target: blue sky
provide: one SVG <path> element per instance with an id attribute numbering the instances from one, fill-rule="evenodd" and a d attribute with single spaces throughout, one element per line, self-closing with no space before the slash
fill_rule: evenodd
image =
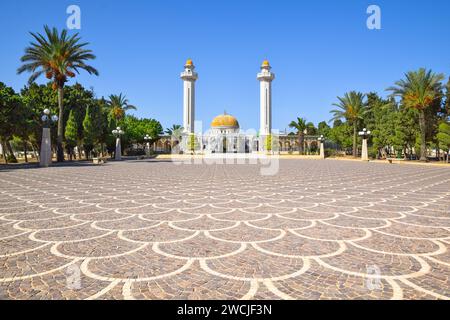
<path id="1" fill-rule="evenodd" d="M 193 59 L 200 77 L 197 83 L 197 120 L 202 120 L 207 127 L 214 116 L 226 110 L 238 118 L 242 128 L 259 128 L 259 85 L 255 77 L 263 60 L 269 59 L 276 77 L 273 86 L 273 127 L 282 130 L 298 115 L 316 123 L 330 119 L 329 111 L 337 96 L 351 90 L 384 92 L 385 88 L 402 77 L 405 71 L 425 67 L 449 75 L 450 65 L 450 0 L 421 1 L 401 0 L 380 1 L 350 0 L 335 1 L 195 0 L 140 0 L 118 1 L 111 0 L 71 1 L 59 0 L 21 1 L 17 0 L 0 2 L 0 80 L 19 90 L 27 81 L 27 75 L 16 75 L 19 59 L 30 38 L 28 31 L 42 31 L 44 24 L 61 28 L 65 27 L 67 17 L 66 8 L 72 4 L 80 5 L 82 13 L 82 28 L 79 32 L 98 56 L 92 64 L 100 70 L 100 77 L 89 76 L 84 73 L 76 79 L 86 87 L 93 87 L 99 97 L 122 92 L 138 107 L 137 116 L 157 118 L 165 127 L 182 122 L 182 84 L 179 75 L 187 58 Z M 380 5 L 382 12 L 382 30 L 369 30 L 366 26 L 366 9 L 371 4 Z"/>

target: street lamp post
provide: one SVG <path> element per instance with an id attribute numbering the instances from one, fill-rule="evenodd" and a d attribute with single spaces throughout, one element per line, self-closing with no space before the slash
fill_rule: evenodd
<path id="1" fill-rule="evenodd" d="M 324 146 L 325 139 L 323 135 L 321 135 L 318 139 L 318 140 L 320 144 L 320 155 L 321 159 L 325 159 L 325 155 Z"/>
<path id="2" fill-rule="evenodd" d="M 359 136 L 361 136 L 363 140 L 362 143 L 362 153 L 361 157 L 362 161 L 369 161 L 368 154 L 368 149 L 367 140 L 371 133 L 371 131 L 368 131 L 365 127 L 363 130 L 359 132 Z"/>
<path id="3" fill-rule="evenodd" d="M 121 161 L 121 135 L 125 134 L 124 133 L 124 131 L 119 127 L 116 128 L 116 129 L 112 131 L 112 133 L 116 138 L 116 143 L 115 156 L 115 160 Z"/>
<path id="4" fill-rule="evenodd" d="M 51 136 L 50 127 L 52 123 L 58 121 L 58 116 L 56 115 L 50 116 L 50 109 L 44 109 L 41 119 L 43 122 L 43 127 L 41 144 L 40 157 L 40 167 L 48 167 L 52 162 L 51 140 Z"/>
<path id="5" fill-rule="evenodd" d="M 149 157 L 150 155 L 150 142 L 152 138 L 147 133 L 144 137 L 144 141 L 146 141 L 147 156 Z"/>

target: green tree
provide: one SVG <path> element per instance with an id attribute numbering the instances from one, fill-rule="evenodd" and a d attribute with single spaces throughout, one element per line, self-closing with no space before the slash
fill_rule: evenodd
<path id="1" fill-rule="evenodd" d="M 90 107 L 88 107 L 86 111 L 85 117 L 83 121 L 83 147 L 85 151 L 85 155 L 86 159 L 89 159 L 92 151 L 93 150 L 95 141 L 96 133 L 95 134 L 96 129 L 94 126 L 91 116 Z"/>
<path id="2" fill-rule="evenodd" d="M 45 73 L 47 79 L 52 79 L 53 83 L 53 89 L 58 91 L 58 101 L 59 113 L 57 143 L 57 161 L 60 162 L 64 161 L 63 139 L 64 131 L 64 107 L 63 103 L 64 93 L 64 87 L 69 78 L 75 77 L 75 73 L 79 73 L 80 70 L 84 70 L 91 74 L 98 75 L 98 71 L 91 66 L 86 64 L 87 60 L 96 59 L 91 50 L 85 49 L 88 43 L 82 43 L 78 33 L 68 37 L 67 30 L 64 29 L 60 34 L 56 28 L 51 29 L 47 26 L 44 26 L 45 36 L 39 33 L 30 33 L 34 40 L 25 50 L 25 55 L 22 56 L 21 60 L 23 64 L 18 70 L 19 74 L 27 71 L 32 73 L 29 80 L 30 83 L 34 82 L 38 77 Z"/>
<path id="3" fill-rule="evenodd" d="M 299 154 L 303 154 L 304 150 L 304 141 L 305 131 L 307 128 L 307 122 L 305 118 L 297 117 L 297 121 L 292 121 L 289 125 L 289 127 L 297 130 L 299 149 Z"/>
<path id="4" fill-rule="evenodd" d="M 74 148 L 77 144 L 78 134 L 78 125 L 76 121 L 74 112 L 75 111 L 71 110 L 69 116 L 65 129 L 65 135 L 66 147 L 68 150 L 68 152 L 70 160 L 73 160 Z"/>
<path id="5" fill-rule="evenodd" d="M 324 137 L 328 137 L 329 135 L 330 130 L 331 130 L 330 126 L 325 122 L 327 121 L 323 121 L 319 123 L 318 126 L 317 134 L 319 135 L 323 135 Z"/>
<path id="6" fill-rule="evenodd" d="M 78 155 L 81 159 L 81 155 L 83 136 L 83 121 L 85 117 L 86 111 L 89 106 L 92 109 L 96 102 L 93 91 L 85 89 L 81 84 L 77 83 L 71 86 L 66 86 L 64 92 L 64 105 L 69 106 L 71 111 L 73 110 L 78 129 L 77 134 L 77 145 L 79 154 Z M 64 122 L 67 126 L 66 118 L 67 119 L 69 115 L 67 111 L 64 111 Z M 66 110 L 69 108 L 64 108 Z"/>
<path id="7" fill-rule="evenodd" d="M 41 118 L 43 110 L 47 108 L 51 111 L 52 114 L 57 114 L 58 110 L 57 93 L 52 88 L 51 84 L 43 85 L 38 85 L 33 83 L 28 86 L 25 86 L 21 91 L 21 95 L 23 99 L 26 110 L 27 118 L 26 130 L 28 131 L 28 138 L 33 149 L 40 152 L 42 129 L 42 123 Z M 51 125 L 52 139 L 52 144 L 56 145 L 56 129 L 55 125 Z"/>
<path id="8" fill-rule="evenodd" d="M 446 117 L 450 117 L 450 77 L 446 85 L 445 90 L 446 88 L 445 101 L 444 107 L 443 109 L 446 116 Z"/>
<path id="9" fill-rule="evenodd" d="M 352 153 L 355 158 L 357 155 L 357 148 L 358 128 L 360 123 L 363 119 L 365 108 L 364 99 L 365 95 L 359 92 L 351 91 L 350 93 L 346 93 L 343 97 L 338 97 L 339 103 L 332 104 L 340 109 L 330 111 L 333 115 L 332 121 L 340 119 L 345 118 L 348 123 L 353 126 L 353 146 Z"/>
<path id="10" fill-rule="evenodd" d="M 317 135 L 318 131 L 319 130 L 315 127 L 314 123 L 310 122 L 309 121 L 306 125 L 307 135 Z"/>
<path id="11" fill-rule="evenodd" d="M 393 145 L 393 138 L 395 135 L 395 131 L 397 112 L 397 107 L 394 100 L 384 100 L 375 93 L 369 93 L 367 96 L 367 109 L 364 115 L 364 122 L 367 129 L 371 130 L 372 133 L 371 138 L 377 157 L 387 157 L 387 152 L 389 151 L 389 147 Z"/>
<path id="12" fill-rule="evenodd" d="M 436 100 L 441 99 L 442 80 L 444 79 L 444 75 L 431 72 L 433 71 L 422 68 L 417 71 L 411 71 L 405 74 L 405 79 L 396 82 L 395 85 L 387 89 L 388 91 L 392 91 L 392 95 L 395 96 L 401 97 L 403 105 L 407 108 L 417 109 L 419 117 L 420 137 L 421 144 L 420 147 L 420 161 L 427 161 L 426 140 L 427 142 L 427 129 L 426 110 L 436 102 Z"/>
<path id="13" fill-rule="evenodd" d="M 353 144 L 352 135 L 352 128 L 347 122 L 343 123 L 342 121 L 338 120 L 334 122 L 333 128 L 330 129 L 327 138 L 329 141 L 333 142 L 339 146 L 344 149 L 351 149 Z"/>
<path id="14" fill-rule="evenodd" d="M 409 156 L 411 158 L 413 146 L 415 148 L 417 137 L 419 134 L 418 127 L 418 123 L 417 110 L 404 108 L 400 108 L 400 110 L 396 113 L 395 122 L 395 130 L 394 135 L 392 138 L 392 143 L 394 147 L 398 150 L 403 150 L 405 157 Z"/>
<path id="15" fill-rule="evenodd" d="M 450 123 L 447 121 L 442 121 L 439 126 L 438 130 L 437 137 L 439 143 L 439 147 L 446 151 L 447 153 L 447 162 L 449 161 L 450 147 Z"/>
<path id="16" fill-rule="evenodd" d="M 0 82 L 0 141 L 5 157 L 5 162 L 18 162 L 14 154 L 10 141 L 15 133 L 20 132 L 21 128 L 21 124 L 23 125 L 24 116 L 22 99 L 11 87 L 7 87 L 4 83 Z"/>

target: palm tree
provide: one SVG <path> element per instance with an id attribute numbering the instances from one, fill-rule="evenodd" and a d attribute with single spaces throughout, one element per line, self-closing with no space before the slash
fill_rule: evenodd
<path id="1" fill-rule="evenodd" d="M 299 143 L 299 154 L 302 154 L 303 152 L 304 139 L 305 131 L 307 128 L 307 120 L 304 118 L 297 117 L 297 121 L 292 121 L 289 125 L 290 128 L 293 128 L 297 130 L 298 137 Z"/>
<path id="2" fill-rule="evenodd" d="M 411 71 L 405 74 L 406 79 L 404 80 L 397 81 L 394 86 L 387 89 L 387 91 L 392 91 L 392 96 L 398 96 L 402 98 L 402 102 L 405 107 L 417 110 L 419 114 L 419 123 L 421 135 L 421 144 L 420 161 L 427 161 L 426 144 L 426 132 L 427 126 L 425 116 L 425 110 L 433 104 L 436 100 L 440 98 L 441 94 L 442 85 L 441 81 L 444 80 L 444 75 L 433 73 L 432 70 L 428 70 L 421 68 L 417 71 Z"/>
<path id="3" fill-rule="evenodd" d="M 107 101 L 112 117 L 117 121 L 118 121 L 124 118 L 126 111 L 131 110 L 136 110 L 138 109 L 134 106 L 129 104 L 129 102 L 127 98 L 126 100 L 126 96 L 121 94 L 117 95 L 110 95 L 109 97 L 109 101 Z"/>
<path id="4" fill-rule="evenodd" d="M 344 97 L 338 97 L 339 103 L 332 104 L 340 109 L 329 111 L 333 114 L 333 118 L 329 121 L 341 120 L 339 119 L 345 118 L 353 127 L 353 157 L 357 157 L 357 145 L 358 127 L 360 122 L 363 118 L 365 112 L 365 108 L 364 99 L 365 95 L 359 92 L 353 91 L 345 94 Z"/>
<path id="5" fill-rule="evenodd" d="M 62 144 L 64 135 L 63 102 L 64 90 L 64 86 L 68 79 L 75 77 L 75 73 L 79 74 L 79 70 L 85 70 L 90 74 L 99 75 L 98 71 L 91 66 L 86 64 L 86 61 L 95 59 L 96 58 L 92 51 L 84 48 L 90 43 L 81 43 L 79 33 L 69 36 L 64 28 L 60 34 L 56 28 L 51 29 L 44 25 L 45 35 L 38 33 L 30 33 L 34 40 L 25 50 L 25 54 L 21 58 L 23 65 L 17 70 L 18 74 L 28 71 L 32 74 L 29 79 L 29 83 L 34 82 L 37 78 L 43 74 L 49 79 L 53 81 L 53 89 L 58 91 L 59 118 L 58 123 L 57 146 L 57 161 L 60 162 L 64 161 L 64 153 Z"/>
<path id="6" fill-rule="evenodd" d="M 176 135 L 177 136 L 181 134 L 182 129 L 183 129 L 181 125 L 179 125 L 173 124 L 171 128 L 167 128 L 165 131 L 166 134 L 172 136 L 172 135 Z"/>
<path id="7" fill-rule="evenodd" d="M 180 125 L 173 124 L 171 128 L 167 128 L 165 132 L 171 137 L 171 146 L 172 148 L 179 143 L 180 140 L 182 135 L 183 127 Z"/>

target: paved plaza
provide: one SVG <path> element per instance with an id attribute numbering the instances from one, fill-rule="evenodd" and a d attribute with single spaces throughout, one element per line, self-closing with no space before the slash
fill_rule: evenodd
<path id="1" fill-rule="evenodd" d="M 0 298 L 5 299 L 449 299 L 450 293 L 450 169 L 438 166 L 399 165 L 330 160 L 280 160 L 279 174 L 272 176 L 260 175 L 260 165 L 174 165 L 169 159 L 110 163 L 100 166 L 67 165 L 42 169 L 0 169 Z"/>

